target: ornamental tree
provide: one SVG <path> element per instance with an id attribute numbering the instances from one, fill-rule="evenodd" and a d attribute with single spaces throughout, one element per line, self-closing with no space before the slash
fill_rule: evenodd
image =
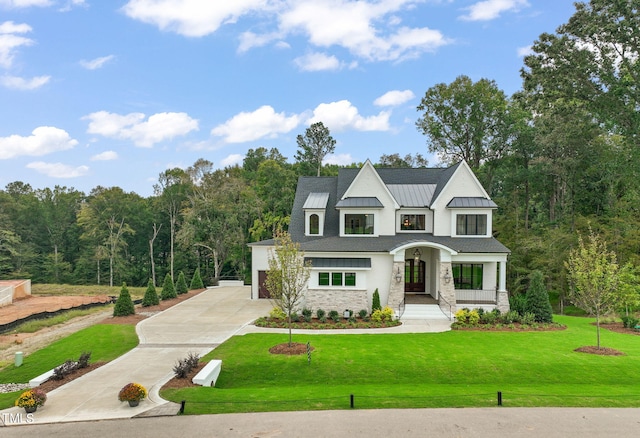
<path id="1" fill-rule="evenodd" d="M 586 243 L 581 236 L 578 236 L 578 247 L 571 250 L 568 259 L 565 263 L 570 283 L 569 298 L 575 305 L 596 317 L 597 348 L 600 349 L 600 317 L 614 311 L 618 305 L 620 298 L 618 291 L 619 277 L 619 268 L 615 253 L 607 249 L 606 242 L 589 228 L 589 237 Z"/>
<path id="2" fill-rule="evenodd" d="M 265 284 L 275 305 L 286 314 L 289 331 L 289 346 L 292 346 L 292 335 L 291 331 L 292 315 L 298 308 L 303 298 L 310 275 L 311 264 L 304 261 L 304 254 L 299 248 L 299 244 L 292 241 L 290 235 L 286 232 L 281 231 L 276 235 L 274 249 L 270 251 L 268 262 L 269 268 L 267 272 Z"/>

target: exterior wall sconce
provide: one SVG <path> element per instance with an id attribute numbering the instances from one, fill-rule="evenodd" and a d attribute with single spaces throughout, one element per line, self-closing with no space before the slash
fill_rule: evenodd
<path id="1" fill-rule="evenodd" d="M 451 280 L 451 276 L 448 268 L 446 268 L 444 276 L 443 276 L 445 283 L 449 284 Z"/>
<path id="2" fill-rule="evenodd" d="M 402 280 L 402 275 L 400 269 L 400 267 L 399 266 L 395 275 L 395 279 L 397 283 L 400 283 Z"/>

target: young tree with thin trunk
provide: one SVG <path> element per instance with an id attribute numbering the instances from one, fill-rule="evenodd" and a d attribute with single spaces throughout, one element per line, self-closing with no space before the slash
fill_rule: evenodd
<path id="1" fill-rule="evenodd" d="M 292 346 L 292 335 L 291 330 L 292 314 L 298 310 L 304 295 L 310 275 L 311 264 L 304 261 L 304 254 L 299 248 L 299 244 L 292 241 L 290 235 L 286 232 L 279 232 L 275 240 L 275 246 L 268 258 L 269 269 L 267 270 L 266 287 L 276 306 L 280 308 L 287 316 L 287 320 L 289 331 L 289 346 Z"/>
<path id="2" fill-rule="evenodd" d="M 571 251 L 565 265 L 570 283 L 569 298 L 575 305 L 596 317 L 597 347 L 600 350 L 600 317 L 614 312 L 620 300 L 618 291 L 619 275 L 619 269 L 615 253 L 607 249 L 606 242 L 589 228 L 589 238 L 586 243 L 579 234 L 578 239 L 579 246 Z"/>

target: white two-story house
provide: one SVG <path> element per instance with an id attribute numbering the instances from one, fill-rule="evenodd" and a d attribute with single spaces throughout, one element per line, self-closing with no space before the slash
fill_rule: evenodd
<path id="1" fill-rule="evenodd" d="M 340 169 L 337 177 L 303 177 L 299 179 L 292 212 L 289 233 L 311 263 L 312 269 L 303 306 L 315 310 L 371 309 L 373 293 L 378 290 L 382 305 L 388 305 L 401 313 L 407 297 L 425 296 L 438 303 L 443 311 L 452 312 L 461 307 L 496 307 L 503 311 L 510 309 L 506 287 L 506 262 L 510 250 L 492 236 L 492 215 L 497 206 L 490 198 L 466 163 L 462 162 L 448 168 L 375 168 L 368 160 L 360 169 L 350 168 Z M 252 244 L 252 299 L 269 298 L 268 292 L 264 287 L 269 254 L 274 242 L 269 240 Z"/>

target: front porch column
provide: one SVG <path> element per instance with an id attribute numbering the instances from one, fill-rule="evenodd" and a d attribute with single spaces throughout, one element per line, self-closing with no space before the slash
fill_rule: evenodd
<path id="1" fill-rule="evenodd" d="M 452 274 L 451 262 L 447 261 L 440 261 L 439 280 L 439 290 L 438 303 L 442 310 L 446 313 L 450 310 L 452 314 L 456 312 L 456 302 L 455 289 Z M 445 274 L 448 274 L 448 283 L 445 278 Z"/>
<path id="2" fill-rule="evenodd" d="M 404 260 L 400 261 L 394 261 L 390 282 L 388 301 L 387 305 L 396 311 L 404 299 L 404 294 L 405 280 L 404 276 L 405 270 L 405 264 Z"/>
<path id="3" fill-rule="evenodd" d="M 496 306 L 500 312 L 505 313 L 509 311 L 510 307 L 508 293 L 506 289 L 506 261 L 499 261 L 499 283 L 496 300 Z"/>

